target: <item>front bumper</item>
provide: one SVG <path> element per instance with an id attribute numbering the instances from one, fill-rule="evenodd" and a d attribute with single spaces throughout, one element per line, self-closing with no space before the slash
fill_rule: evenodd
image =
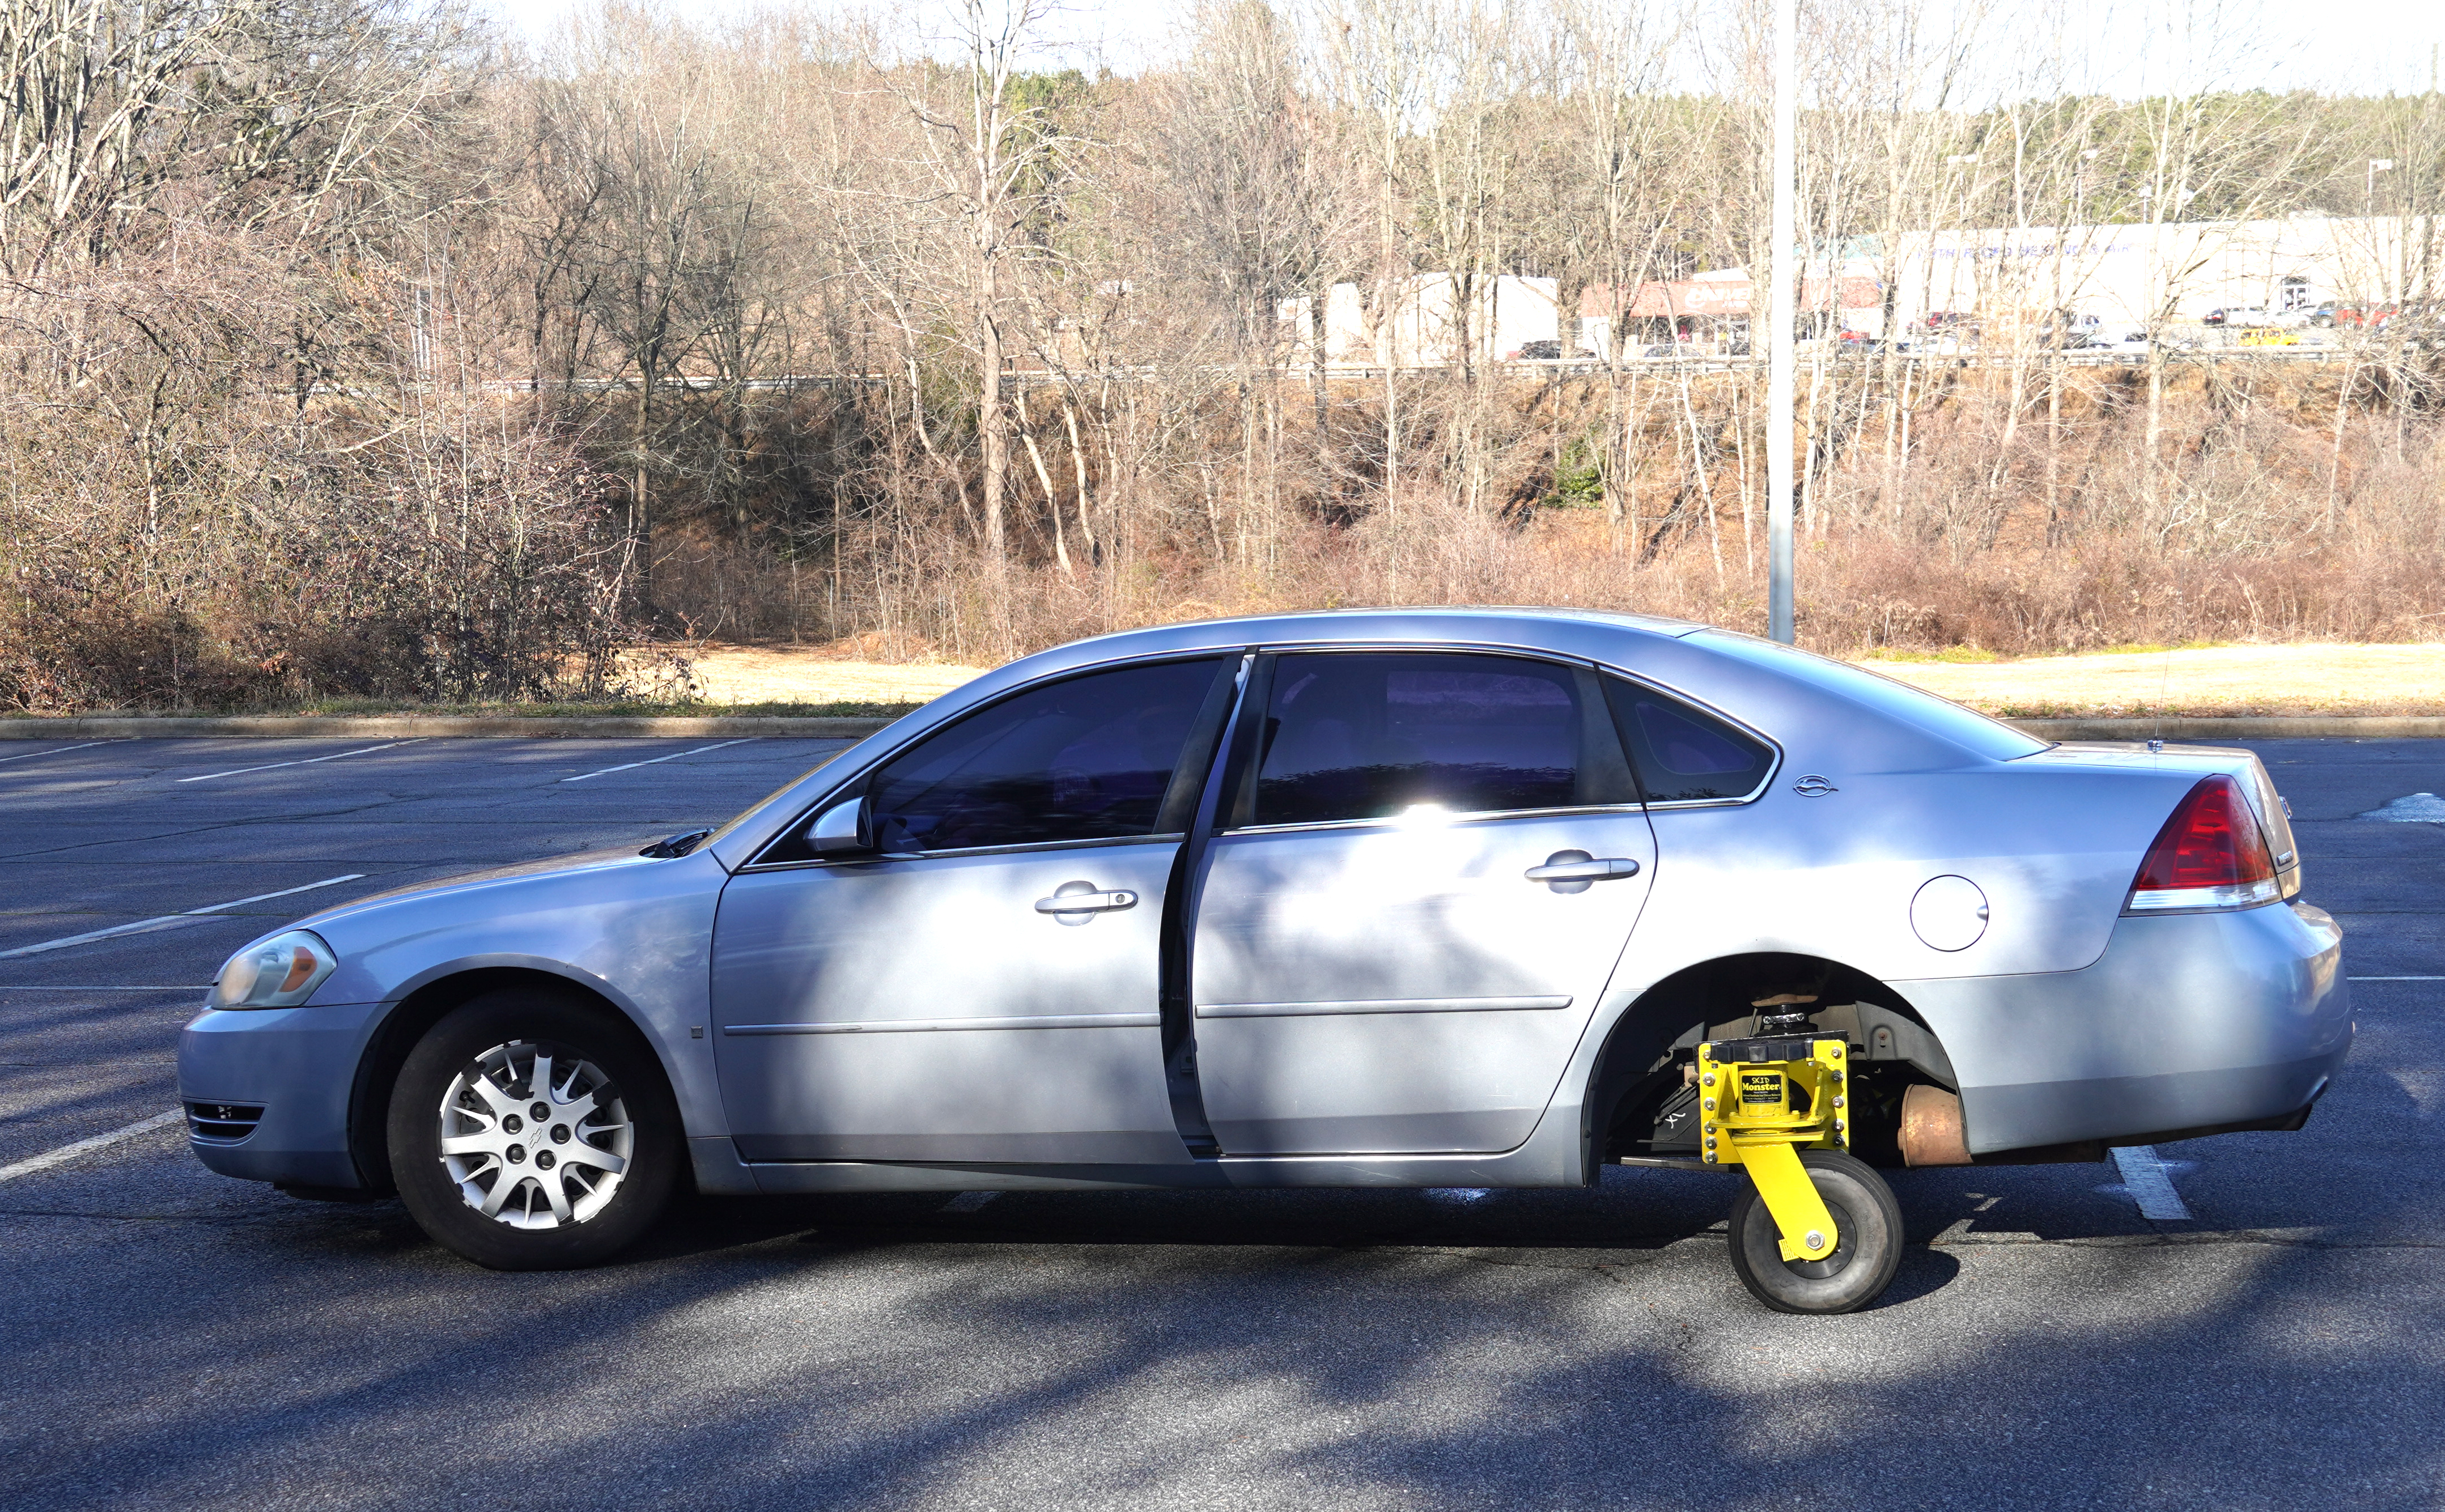
<path id="1" fill-rule="evenodd" d="M 1981 1154 L 2059 1144 L 2120 1140 L 2282 1117 L 2307 1107 L 2343 1060 L 2354 1033 L 2341 955 L 2342 930 L 2324 911 L 2298 903 L 2236 911 L 2121 919 L 2100 959 L 2080 972 L 1894 982 L 1939 1037 L 1957 1075 L 1969 1148 Z"/>
<path id="2" fill-rule="evenodd" d="M 361 1188 L 370 1185 L 352 1155 L 349 1132 L 353 1090 L 364 1048 L 382 1014 L 382 1004 L 316 1005 L 284 1010 L 204 1011 L 181 1032 L 177 1077 L 181 1103 L 260 1106 L 264 1112 L 251 1132 L 235 1140 L 197 1135 L 191 1117 L 191 1147 L 204 1165 L 224 1175 L 288 1185 Z"/>

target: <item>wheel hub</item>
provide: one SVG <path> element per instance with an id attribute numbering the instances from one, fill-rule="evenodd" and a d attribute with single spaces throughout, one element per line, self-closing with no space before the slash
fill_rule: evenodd
<path id="1" fill-rule="evenodd" d="M 547 1042 L 511 1041 L 473 1056 L 446 1090 L 439 1111 L 441 1163 L 468 1205 L 497 1222 L 523 1229 L 547 1229 L 586 1222 L 611 1203 L 633 1154 L 634 1130 L 623 1100 L 607 1073 L 569 1047 Z"/>

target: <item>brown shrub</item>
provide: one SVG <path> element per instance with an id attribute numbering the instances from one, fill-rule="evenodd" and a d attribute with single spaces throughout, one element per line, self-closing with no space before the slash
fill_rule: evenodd
<path id="1" fill-rule="evenodd" d="M 627 627 L 625 539 L 575 440 L 475 394 L 410 390 L 405 402 L 271 399 L 290 303 L 240 245 L 174 267 L 39 288 L 20 283 L 0 295 L 17 382 L 0 406 L 0 704 L 32 712 L 108 707 L 227 709 L 331 697 L 458 702 L 615 691 Z"/>

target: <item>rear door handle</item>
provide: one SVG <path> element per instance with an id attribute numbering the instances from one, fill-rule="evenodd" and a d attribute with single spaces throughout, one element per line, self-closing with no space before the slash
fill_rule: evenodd
<path id="1" fill-rule="evenodd" d="M 1640 871 L 1640 862 L 1630 858 L 1593 858 L 1557 862 L 1553 861 L 1527 869 L 1524 874 L 1526 880 L 1540 883 L 1596 882 L 1633 876 Z"/>
<path id="2" fill-rule="evenodd" d="M 1117 910 L 1132 907 L 1138 901 L 1138 894 L 1123 888 L 1106 891 L 1082 890 L 1077 892 L 1064 892 L 1036 900 L 1034 906 L 1037 913 L 1056 915 Z"/>

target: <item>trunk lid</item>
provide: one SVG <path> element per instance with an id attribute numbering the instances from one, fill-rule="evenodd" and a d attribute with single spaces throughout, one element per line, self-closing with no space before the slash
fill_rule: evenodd
<path id="1" fill-rule="evenodd" d="M 2242 748 L 2140 741 L 2078 741 L 2058 743 L 2044 751 L 2017 758 L 2015 764 L 2061 765 L 2094 770 L 2131 770 L 2159 773 L 2191 773 L 2200 776 L 2220 774 L 2233 777 L 2247 794 L 2270 848 L 2283 899 L 2290 899 L 2301 891 L 2302 878 L 2299 850 L 2291 829 L 2289 809 L 2256 753 Z"/>

